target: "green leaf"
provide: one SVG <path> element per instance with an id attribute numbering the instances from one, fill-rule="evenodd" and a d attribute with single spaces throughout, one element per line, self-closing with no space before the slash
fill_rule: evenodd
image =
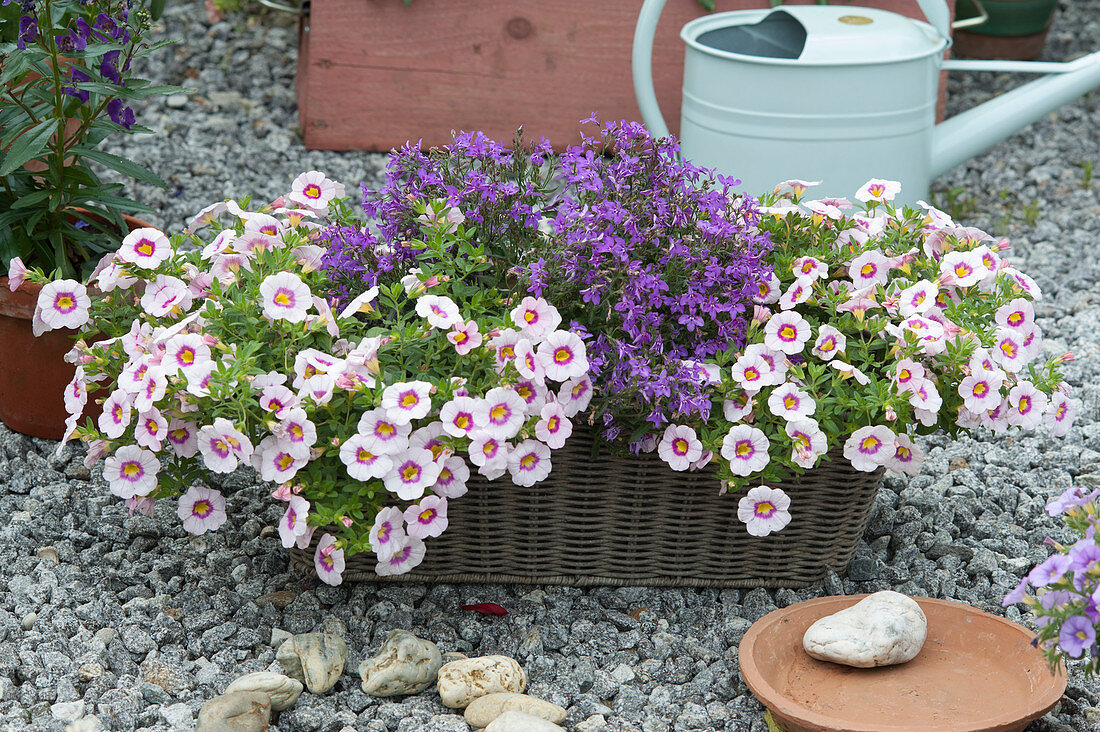
<path id="1" fill-rule="evenodd" d="M 25 208 L 36 205 L 47 199 L 51 195 L 51 191 L 47 190 L 39 190 L 17 199 L 12 205 L 13 209 Z"/>
<path id="2" fill-rule="evenodd" d="M 149 13 L 153 20 L 158 20 L 164 12 L 166 0 L 150 0 L 148 7 Z"/>
<path id="3" fill-rule="evenodd" d="M 167 183 L 147 169 L 125 158 L 95 149 L 79 147 L 70 150 L 74 154 L 99 163 L 129 177 L 149 183 L 164 189 L 169 187 Z"/>
<path id="4" fill-rule="evenodd" d="M 13 142 L 0 167 L 0 176 L 5 176 L 10 174 L 45 150 L 50 139 L 57 128 L 57 120 L 47 119 L 25 132 Z"/>

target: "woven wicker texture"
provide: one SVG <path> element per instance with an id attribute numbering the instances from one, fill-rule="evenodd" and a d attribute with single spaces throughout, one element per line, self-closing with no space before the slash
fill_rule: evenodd
<path id="1" fill-rule="evenodd" d="M 375 558 L 371 551 L 348 558 L 344 581 L 388 581 L 728 587 L 800 587 L 819 581 L 829 569 L 843 572 L 862 535 L 884 474 L 856 472 L 836 447 L 818 467 L 779 485 L 791 498 L 792 522 L 780 532 L 764 538 L 751 537 L 737 517 L 739 494 L 718 496 L 719 484 L 713 471 L 674 472 L 654 454 L 633 457 L 612 455 L 604 448 L 594 457 L 592 434 L 578 428 L 565 448 L 552 454 L 553 467 L 549 478 L 528 488 L 514 485 L 506 475 L 492 482 L 471 475 L 468 494 L 448 503 L 449 527 L 440 538 L 428 539 L 424 562 L 409 574 L 381 578 L 374 572 Z M 313 551 L 292 550 L 294 565 L 312 572 Z"/>

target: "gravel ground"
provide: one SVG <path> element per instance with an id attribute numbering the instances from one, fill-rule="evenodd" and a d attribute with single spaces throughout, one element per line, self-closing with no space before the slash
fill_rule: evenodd
<path id="1" fill-rule="evenodd" d="M 247 474 L 227 476 L 229 522 L 211 536 L 187 537 L 167 503 L 153 517 L 129 516 L 95 470 L 84 469 L 76 445 L 54 459 L 52 444 L 0 431 L 0 729 L 64 730 L 59 713 L 93 714 L 110 730 L 191 730 L 199 707 L 243 672 L 277 668 L 272 633 L 325 629 L 345 633 L 350 648 L 349 671 L 377 649 L 388 630 L 402 627 L 467 655 L 501 653 L 520 659 L 531 678 L 530 692 L 568 708 L 567 726 L 583 731 L 764 730 L 762 710 L 738 676 L 736 645 L 748 625 L 774 608 L 821 595 L 885 589 L 958 600 L 1003 615 L 999 600 L 1046 551 L 1041 540 L 1060 528 L 1041 511 L 1047 500 L 1073 483 L 1100 486 L 1100 259 L 1088 255 L 1100 233 L 1100 186 L 1084 187 L 1082 162 L 1100 162 L 1099 97 L 1094 94 L 1065 107 L 936 182 L 941 203 L 962 213 L 963 221 L 1012 238 L 1016 261 L 1039 281 L 1046 294 L 1038 310 L 1051 355 L 1072 349 L 1079 358 L 1065 370 L 1082 408 L 1077 428 L 1063 440 L 1040 434 L 927 439 L 930 456 L 922 474 L 910 480 L 888 478 L 847 578 L 833 576 L 805 590 L 586 589 L 506 586 L 326 586 L 294 573 L 270 528 L 279 511 Z M 188 39 L 165 52 L 148 72 L 156 81 L 191 86 L 193 97 L 158 101 L 138 113 L 159 135 L 128 140 L 112 148 L 146 163 L 172 184 L 171 191 L 137 190 L 158 213 L 152 223 L 178 228 L 186 216 L 224 195 L 274 198 L 298 172 L 316 167 L 349 184 L 377 181 L 381 155 L 305 151 L 298 137 L 294 90 L 295 32 L 282 15 L 239 16 L 211 25 L 195 0 L 173 0 L 163 21 L 167 36 Z M 275 720 L 277 730 L 460 731 L 468 728 L 431 693 L 386 702 L 365 696 L 350 672 L 324 697 L 307 694 Z M 1076 0 L 1061 7 L 1045 56 L 1054 61 L 1078 56 L 1100 40 L 1100 0 Z M 1100 717 L 1100 687 L 1074 670 L 1061 706 L 1028 730 L 1088 730 Z M 1017 82 L 1013 76 L 957 73 L 950 86 L 949 109 L 964 109 Z M 473 616 L 457 606 L 488 600 L 511 610 L 505 618 Z M 264 596 L 284 591 L 277 605 Z"/>

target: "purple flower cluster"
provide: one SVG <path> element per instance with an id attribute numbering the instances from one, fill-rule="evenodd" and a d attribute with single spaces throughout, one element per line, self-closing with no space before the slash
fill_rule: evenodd
<path id="1" fill-rule="evenodd" d="M 625 433 L 637 440 L 643 422 L 658 428 L 677 415 L 708 417 L 711 405 L 706 388 L 708 377 L 695 363 L 742 343 L 752 311 L 752 295 L 768 271 L 764 259 L 771 246 L 767 235 L 756 231 L 758 213 L 753 199 L 733 194 L 735 181 L 678 159 L 679 146 L 672 138 L 654 139 L 640 123 L 625 122 L 604 124 L 600 137 L 587 137 L 563 154 L 558 168 L 567 188 L 549 223 L 553 233 L 541 258 L 530 265 L 530 290 L 558 304 L 564 317 L 583 323 L 592 335 L 587 345 L 590 360 L 605 397 L 602 419 L 609 439 Z"/>
<path id="2" fill-rule="evenodd" d="M 546 140 L 525 147 L 518 136 L 511 150 L 477 131 L 456 135 L 453 145 L 425 152 L 410 144 L 391 155 L 381 191 L 364 191 L 363 209 L 373 222 L 369 231 L 329 229 L 322 238 L 329 250 L 325 260 L 337 299 L 346 300 L 370 286 L 399 279 L 421 254 L 407 245 L 420 234 L 416 203 L 439 199 L 460 210 L 476 242 L 483 247 L 492 266 L 477 286 L 517 298 L 531 292 L 556 304 L 572 330 L 584 336 L 597 392 L 592 408 L 608 439 L 628 437 L 633 441 L 680 415 L 709 415 L 706 372 L 694 364 L 742 342 L 752 311 L 752 295 L 768 271 L 764 259 L 772 245 L 756 227 L 758 213 L 753 199 L 733 194 L 735 181 L 678 160 L 678 146 L 673 139 L 653 139 L 641 124 L 623 122 L 604 124 L 600 137 L 582 137 L 583 142 L 557 157 Z"/>

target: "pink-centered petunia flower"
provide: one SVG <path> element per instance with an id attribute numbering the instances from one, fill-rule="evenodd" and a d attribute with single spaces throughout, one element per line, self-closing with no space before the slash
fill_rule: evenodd
<path id="1" fill-rule="evenodd" d="M 779 183 L 774 187 L 773 192 L 777 194 L 782 194 L 785 190 L 790 189 L 792 195 L 796 198 L 801 197 L 805 192 L 807 188 L 816 186 L 821 184 L 822 180 L 814 181 L 808 181 L 797 179 L 790 179 Z"/>
<path id="2" fill-rule="evenodd" d="M 809 323 L 799 312 L 787 311 L 778 314 L 770 319 L 764 327 L 764 345 L 768 348 L 789 355 L 797 354 L 802 351 L 805 343 L 811 336 L 811 328 Z"/>
<path id="3" fill-rule="evenodd" d="M 942 279 L 955 287 L 962 288 L 970 287 L 982 281 L 988 274 L 979 257 L 970 252 L 955 250 L 947 253 L 940 262 L 940 275 Z"/>
<path id="4" fill-rule="evenodd" d="M 13 257 L 10 261 L 8 275 L 9 281 L 8 285 L 11 292 L 17 291 L 25 280 L 28 269 L 22 261 L 20 257 Z"/>
<path id="5" fill-rule="evenodd" d="M 738 504 L 738 519 L 745 523 L 747 532 L 752 536 L 763 537 L 781 530 L 790 523 L 791 515 L 788 510 L 790 505 L 790 498 L 780 489 L 760 485 L 749 490 L 745 496 L 741 498 Z"/>
<path id="6" fill-rule="evenodd" d="M 884 464 L 886 469 L 896 472 L 914 476 L 919 473 L 924 460 L 924 455 L 922 451 L 907 434 L 900 433 L 896 434 L 894 454 L 888 458 Z"/>
<path id="7" fill-rule="evenodd" d="M 507 467 L 514 483 L 520 486 L 527 487 L 543 480 L 548 476 L 552 468 L 550 448 L 538 440 L 526 439 L 521 442 L 509 453 Z"/>
<path id="8" fill-rule="evenodd" d="M 254 448 L 249 439 L 227 419 L 219 417 L 215 419 L 213 424 L 202 427 L 198 432 L 198 445 L 206 467 L 214 472 L 229 473 L 236 469 L 239 462 L 249 462 Z"/>
<path id="9" fill-rule="evenodd" d="M 521 330 L 522 336 L 529 339 L 534 343 L 538 343 L 546 336 L 558 328 L 562 321 L 561 315 L 555 307 L 542 298 L 527 296 L 510 312 L 511 321 Z"/>
<path id="10" fill-rule="evenodd" d="M 557 401 L 562 405 L 566 415 L 572 417 L 587 408 L 593 396 L 593 385 L 588 375 L 563 382 L 558 392 Z"/>
<path id="11" fill-rule="evenodd" d="M 147 284 L 145 291 L 140 300 L 140 304 L 143 310 L 154 317 L 161 318 L 173 312 L 180 313 L 189 309 L 193 301 L 193 296 L 187 284 L 178 278 L 168 275 L 158 274 L 153 282 Z"/>
<path id="12" fill-rule="evenodd" d="M 723 416 L 728 422 L 735 423 L 745 418 L 753 412 L 754 405 L 753 392 L 742 390 L 723 402 Z"/>
<path id="13" fill-rule="evenodd" d="M 489 433 L 480 430 L 471 433 L 468 454 L 472 463 L 480 467 L 489 466 L 490 468 L 502 465 L 506 467 L 509 448 L 508 444 L 502 439 L 496 437 Z"/>
<path id="14" fill-rule="evenodd" d="M 555 401 L 545 404 L 540 411 L 540 419 L 535 426 L 535 436 L 553 449 L 562 449 L 573 430 L 572 422 L 568 418 L 562 405 Z"/>
<path id="15" fill-rule="evenodd" d="M 1035 323 L 1034 307 L 1031 302 L 1022 298 L 1016 298 L 1001 306 L 995 311 L 994 318 L 997 325 L 1018 333 L 1026 333 L 1031 331 Z"/>
<path id="16" fill-rule="evenodd" d="M 584 343 L 576 333 L 558 330 L 547 334 L 538 347 L 537 354 L 545 369 L 546 377 L 555 381 L 562 382 L 583 376 L 587 373 L 589 366 Z"/>
<path id="17" fill-rule="evenodd" d="M 307 313 L 312 304 L 312 297 L 309 287 L 295 273 L 283 271 L 267 276 L 261 283 L 259 288 L 264 316 L 272 320 L 285 320 L 291 323 L 298 323 L 305 320 Z"/>
<path id="18" fill-rule="evenodd" d="M 410 448 L 393 457 L 391 470 L 382 477 L 386 489 L 406 501 L 416 500 L 423 496 L 425 489 L 430 488 L 436 481 L 443 466 L 434 461 L 434 456 L 428 449 Z"/>
<path id="19" fill-rule="evenodd" d="M 931 282 L 927 280 L 921 280 L 901 291 L 898 296 L 900 316 L 907 318 L 915 315 L 922 315 L 930 310 L 935 304 L 938 288 Z"/>
<path id="20" fill-rule="evenodd" d="M 293 495 L 290 499 L 286 510 L 279 522 L 278 529 L 282 546 L 287 549 L 296 546 L 304 549 L 312 535 L 307 521 L 311 503 L 299 495 Z"/>
<path id="21" fill-rule="evenodd" d="M 155 452 L 159 452 L 162 446 L 162 442 L 167 436 L 168 422 L 156 408 L 140 413 L 134 428 L 135 440 L 139 446 L 145 447 Z"/>
<path id="22" fill-rule="evenodd" d="M 325 533 L 319 542 L 315 552 L 314 561 L 315 569 L 318 576 L 325 583 L 334 586 L 341 584 L 342 580 L 342 573 L 345 567 L 344 549 L 335 549 L 336 538 L 329 534 Z"/>
<path id="23" fill-rule="evenodd" d="M 804 468 L 809 468 L 813 467 L 819 456 L 824 454 L 828 448 L 827 438 L 820 428 L 817 422 L 811 419 L 787 421 L 784 429 L 792 442 L 792 461 Z"/>
<path id="24" fill-rule="evenodd" d="M 486 425 L 477 423 L 476 415 L 478 402 L 473 398 L 466 396 L 458 396 L 444 404 L 440 411 L 439 418 L 446 433 L 454 437 L 466 437 L 472 431 Z M 483 416 L 487 416 L 487 412 L 480 412 Z"/>
<path id="25" fill-rule="evenodd" d="M 549 394 L 544 381 L 533 379 L 525 379 L 515 383 L 514 390 L 526 404 L 526 415 L 532 415 L 539 414 L 543 406 L 554 399 Z"/>
<path id="26" fill-rule="evenodd" d="M 389 559 L 379 561 L 375 568 L 375 572 L 380 576 L 387 576 L 403 574 L 413 569 L 422 562 L 426 552 L 426 547 L 422 540 L 411 537 L 404 537 L 400 540 L 401 545 Z"/>
<path id="27" fill-rule="evenodd" d="M 131 396 L 122 389 L 116 389 L 104 401 L 103 410 L 98 419 L 99 430 L 109 439 L 116 439 L 122 436 L 130 424 L 132 416 L 132 407 Z"/>
<path id="28" fill-rule="evenodd" d="M 409 436 L 409 447 L 429 450 L 437 463 L 453 455 L 453 449 L 446 443 L 444 426 L 441 422 L 433 421 L 425 426 L 415 430 Z"/>
<path id="29" fill-rule="evenodd" d="M 997 371 L 991 371 L 980 367 L 976 368 L 971 367 L 971 373 L 960 381 L 958 388 L 959 395 L 963 398 L 965 406 L 973 412 L 977 413 L 997 407 L 1001 401 L 1000 389 L 1003 383 L 1003 376 Z"/>
<path id="30" fill-rule="evenodd" d="M 448 498 L 457 498 L 466 494 L 468 490 L 466 484 L 470 476 L 469 468 L 462 457 L 455 455 L 448 458 L 444 461 L 435 485 L 430 489 L 436 494 Z"/>
<path id="31" fill-rule="evenodd" d="M 38 296 L 34 313 L 34 336 L 46 331 L 63 328 L 78 329 L 89 321 L 91 300 L 84 285 L 74 280 L 57 280 L 48 283 L 41 288 Z"/>
<path id="32" fill-rule="evenodd" d="M 1007 397 L 1008 407 L 1005 417 L 1010 425 L 1020 427 L 1025 430 L 1031 430 L 1039 425 L 1048 406 L 1048 397 L 1031 382 L 1025 380 L 1019 382 L 1011 388 Z"/>
<path id="33" fill-rule="evenodd" d="M 381 408 L 375 408 L 361 415 L 357 428 L 358 433 L 375 438 L 372 451 L 382 455 L 393 455 L 404 451 L 408 444 L 408 437 L 412 430 L 411 423 L 398 424 L 389 417 L 387 411 Z"/>
<path id="34" fill-rule="evenodd" d="M 494 387 L 485 394 L 484 398 L 475 403 L 474 416 L 475 425 L 479 425 L 482 432 L 502 440 L 509 439 L 517 434 L 526 420 L 526 403 L 514 390 L 503 387 Z"/>
<path id="35" fill-rule="evenodd" d="M 454 325 L 452 329 L 447 335 L 447 339 L 454 345 L 456 352 L 460 355 L 466 355 L 473 349 L 479 346 L 483 343 L 483 336 L 479 331 L 479 327 L 476 321 L 471 320 L 467 322 Z"/>
<path id="36" fill-rule="evenodd" d="M 388 560 L 399 550 L 403 548 L 406 535 L 404 528 L 404 519 L 401 509 L 392 506 L 384 508 L 377 513 L 372 528 L 369 533 L 368 539 L 372 549 L 380 560 Z"/>
<path id="37" fill-rule="evenodd" d="M 847 343 L 846 336 L 834 326 L 828 325 L 821 325 L 818 329 L 818 336 L 810 353 L 826 361 L 845 351 Z"/>
<path id="38" fill-rule="evenodd" d="M 739 476 L 747 476 L 763 469 L 771 459 L 768 452 L 769 444 L 767 437 L 760 429 L 744 424 L 737 424 L 732 427 L 723 439 L 721 450 L 722 457 L 728 461 L 732 473 Z"/>
<path id="39" fill-rule="evenodd" d="M 858 384 L 865 385 L 870 382 L 870 378 L 864 372 L 850 364 L 839 359 L 834 359 L 829 362 L 829 366 L 840 372 L 842 378 L 853 378 Z"/>
<path id="40" fill-rule="evenodd" d="M 490 346 L 496 353 L 496 359 L 498 370 L 501 370 L 505 364 L 515 358 L 515 344 L 523 337 L 520 332 L 513 329 L 502 329 L 499 334 L 490 340 Z"/>
<path id="41" fill-rule="evenodd" d="M 694 462 L 700 458 L 703 447 L 694 429 L 690 426 L 670 424 L 665 429 L 657 449 L 659 457 L 667 463 L 671 469 L 678 471 L 685 471 Z"/>
<path id="42" fill-rule="evenodd" d="M 346 440 L 340 445 L 339 456 L 341 461 L 347 468 L 348 473 L 353 479 L 365 481 L 374 478 L 381 478 L 390 472 L 393 467 L 392 457 L 375 452 L 375 446 L 378 441 L 375 437 L 357 433 Z"/>
<path id="43" fill-rule="evenodd" d="M 128 510 L 130 516 L 132 516 L 135 510 L 144 515 L 150 516 L 154 515 L 155 499 L 148 497 L 142 497 L 134 496 L 129 498 L 125 499 L 125 504 Z"/>
<path id="44" fill-rule="evenodd" d="M 66 387 L 64 393 L 64 405 L 67 413 L 71 415 L 80 415 L 83 411 L 88 399 L 87 385 L 85 377 L 85 371 L 83 366 L 77 366 L 73 378 Z"/>
<path id="45" fill-rule="evenodd" d="M 1058 437 L 1067 434 L 1073 422 L 1078 410 L 1077 403 L 1059 391 L 1055 391 L 1051 396 L 1049 405 L 1045 414 L 1044 420 L 1050 429 L 1052 435 Z"/>
<path id="46" fill-rule="evenodd" d="M 787 382 L 775 388 L 768 399 L 768 405 L 773 415 L 782 417 L 787 420 L 802 420 L 813 414 L 816 408 L 816 403 L 807 393 L 801 390 L 794 384 Z"/>
<path id="47" fill-rule="evenodd" d="M 144 269 L 153 269 L 157 267 L 172 255 L 172 248 L 171 243 L 167 236 L 157 229 L 145 227 L 136 229 L 127 234 L 124 238 L 117 252 L 117 258 L 123 262 L 129 263 Z"/>
<path id="48" fill-rule="evenodd" d="M 760 356 L 750 356 L 746 354 L 742 354 L 733 365 L 731 374 L 733 379 L 744 389 L 755 393 L 768 383 L 768 376 L 771 372 L 771 366 Z"/>
<path id="49" fill-rule="evenodd" d="M 415 308 L 418 315 L 426 319 L 430 325 L 436 328 L 445 329 L 464 323 L 458 307 L 450 297 L 424 294 L 417 298 Z"/>
<path id="50" fill-rule="evenodd" d="M 830 201 L 824 200 L 812 200 L 800 202 L 803 206 L 810 210 L 813 214 L 834 220 L 838 220 L 842 218 L 844 214 L 840 208 Z"/>
<path id="51" fill-rule="evenodd" d="M 194 372 L 200 367 L 211 360 L 211 353 L 210 348 L 204 341 L 201 335 L 194 333 L 184 333 L 173 336 L 165 344 L 165 352 L 160 364 L 167 375 L 174 375 L 182 371 L 186 375 Z"/>
<path id="52" fill-rule="evenodd" d="M 780 296 L 780 281 L 773 271 L 765 274 L 765 278 L 759 281 L 757 286 L 757 290 L 753 297 L 753 303 L 764 305 L 776 303 Z"/>
<path id="53" fill-rule="evenodd" d="M 154 453 L 134 445 L 125 445 L 117 450 L 114 454 L 106 459 L 103 471 L 104 478 L 109 482 L 111 492 L 122 499 L 147 495 L 157 487 L 157 474 L 160 469 L 160 462 Z"/>
<path id="54" fill-rule="evenodd" d="M 409 506 L 404 513 L 407 535 L 414 538 L 421 539 L 440 536 L 446 529 L 448 525 L 447 512 L 447 498 L 430 495 L 422 498 L 419 504 Z"/>
<path id="55" fill-rule="evenodd" d="M 1000 274 L 1007 277 L 1012 284 L 1023 293 L 1028 295 L 1037 301 L 1042 299 L 1042 294 L 1040 289 L 1033 279 L 1028 275 L 1010 266 L 1001 266 Z"/>
<path id="56" fill-rule="evenodd" d="M 778 304 L 781 310 L 789 310 L 802 303 L 808 300 L 812 293 L 812 285 L 808 282 L 802 280 L 796 279 L 778 300 Z"/>
<path id="57" fill-rule="evenodd" d="M 856 192 L 855 197 L 858 201 L 865 202 L 875 201 L 878 202 L 885 202 L 892 201 L 901 189 L 901 183 L 896 181 L 873 178 L 866 183 Z"/>
<path id="58" fill-rule="evenodd" d="M 325 174 L 319 171 L 312 170 L 298 175 L 291 184 L 291 192 L 287 195 L 287 199 L 310 209 L 324 211 L 329 205 L 337 196 L 337 188 L 335 182 L 327 178 Z"/>
<path id="59" fill-rule="evenodd" d="M 859 290 L 881 284 L 885 284 L 889 276 L 890 260 L 879 250 L 873 249 L 862 253 L 853 258 L 849 265 L 849 275 L 856 289 Z"/>
<path id="60" fill-rule="evenodd" d="M 252 465 L 258 472 L 262 480 L 283 483 L 291 481 L 300 469 L 304 467 L 309 461 L 308 456 L 302 456 L 300 452 L 296 452 L 292 444 L 274 435 L 269 435 L 263 439 L 256 445 L 251 458 Z"/>
<path id="61" fill-rule="evenodd" d="M 520 376 L 525 379 L 544 381 L 546 374 L 544 364 L 537 354 L 536 345 L 526 338 L 522 338 L 514 344 L 515 356 L 512 362 Z"/>
<path id="62" fill-rule="evenodd" d="M 424 417 L 431 408 L 430 392 L 432 388 L 432 383 L 421 381 L 395 383 L 386 387 L 382 394 L 380 407 L 385 410 L 388 419 L 396 425 L 408 425 L 412 420 Z"/>
<path id="63" fill-rule="evenodd" d="M 826 277 L 828 273 L 828 265 L 815 257 L 807 256 L 797 258 L 792 266 L 792 271 L 796 278 L 812 282 Z"/>
<path id="64" fill-rule="evenodd" d="M 914 391 L 916 386 L 924 379 L 926 372 L 925 367 L 920 363 L 908 358 L 902 358 L 895 364 L 894 371 L 894 380 L 900 394 L 909 391 Z"/>
<path id="65" fill-rule="evenodd" d="M 169 423 L 165 434 L 165 438 L 174 454 L 182 458 L 190 458 L 198 452 L 198 429 L 196 424 L 174 417 Z"/>
<path id="66" fill-rule="evenodd" d="M 843 453 L 845 458 L 849 460 L 855 469 L 864 472 L 872 472 L 892 458 L 896 451 L 896 434 L 886 426 L 878 425 L 861 427 L 854 432 L 845 443 Z"/>
<path id="67" fill-rule="evenodd" d="M 1008 373 L 1018 373 L 1025 367 L 1030 358 L 1029 350 L 1025 345 L 1025 340 L 1030 333 L 1020 333 L 1004 327 L 998 327 L 994 335 L 994 342 L 990 354 L 991 359 Z"/>
<path id="68" fill-rule="evenodd" d="M 177 515 L 182 519 L 184 528 L 188 533 L 199 535 L 218 529 L 227 519 L 225 508 L 225 499 L 219 491 L 213 489 L 192 485 L 178 500 Z"/>

